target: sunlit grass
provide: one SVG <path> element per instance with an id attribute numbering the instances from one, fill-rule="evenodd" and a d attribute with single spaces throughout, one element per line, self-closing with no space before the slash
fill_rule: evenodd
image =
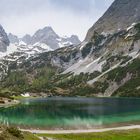
<path id="1" fill-rule="evenodd" d="M 140 140 L 140 130 L 134 129 L 136 130 L 117 131 L 102 132 L 100 133 L 93 133 L 77 134 L 37 134 L 40 136 L 48 138 L 52 138 L 58 140 Z"/>

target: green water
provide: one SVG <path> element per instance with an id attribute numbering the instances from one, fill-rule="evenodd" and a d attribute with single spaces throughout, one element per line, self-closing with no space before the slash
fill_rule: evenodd
<path id="1" fill-rule="evenodd" d="M 117 98 L 119 99 L 113 98 L 60 98 L 56 97 L 58 98 L 35 99 L 28 99 L 22 100 L 21 104 L 13 107 L 5 108 L 0 108 L 0 123 L 5 124 L 12 124 L 24 127 L 28 127 L 47 128 L 49 129 L 54 128 L 91 128 L 95 126 L 99 126 L 104 125 L 118 123 L 124 123 L 136 121 L 140 122 L 140 99 L 129 99 Z"/>

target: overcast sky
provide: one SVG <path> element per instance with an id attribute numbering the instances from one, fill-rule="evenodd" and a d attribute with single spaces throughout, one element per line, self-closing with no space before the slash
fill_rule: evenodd
<path id="1" fill-rule="evenodd" d="M 5 28 L 6 32 L 10 32 L 17 35 L 21 37 L 22 36 L 27 33 L 32 35 L 35 31 L 46 26 L 52 26 L 52 27 L 56 32 L 58 34 L 62 36 L 66 35 L 71 36 L 69 35 L 74 34 L 78 35 L 81 40 L 83 40 L 87 32 L 87 31 L 96 21 L 107 9 L 113 1 L 114 0 L 0 0 L 0 24 Z"/>

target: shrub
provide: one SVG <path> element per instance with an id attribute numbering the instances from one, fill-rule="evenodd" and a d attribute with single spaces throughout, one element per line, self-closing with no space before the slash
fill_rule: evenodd
<path id="1" fill-rule="evenodd" d="M 18 138 L 23 138 L 23 136 L 20 130 L 19 130 L 15 127 L 9 127 L 8 129 L 7 127 L 7 132 L 14 136 Z"/>
<path id="2" fill-rule="evenodd" d="M 0 140 L 7 140 L 3 137 L 5 136 L 0 136 Z"/>
<path id="3" fill-rule="evenodd" d="M 82 51 L 82 56 L 83 58 L 87 57 L 87 56 L 91 51 L 91 47 L 92 49 L 93 44 L 94 43 L 90 42 L 82 49 L 81 53 Z"/>

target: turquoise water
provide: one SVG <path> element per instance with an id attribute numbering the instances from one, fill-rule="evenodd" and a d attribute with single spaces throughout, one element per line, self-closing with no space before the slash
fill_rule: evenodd
<path id="1" fill-rule="evenodd" d="M 19 105 L 7 108 L 0 108 L 0 123 L 5 124 L 12 124 L 24 127 L 28 127 L 47 128 L 49 129 L 54 128 L 91 128 L 95 126 L 100 126 L 109 124 L 124 123 L 136 121 L 139 122 L 140 120 L 140 99 L 114 98 L 66 98 L 52 97 L 54 98 L 38 99 L 26 99 L 22 100 L 21 104 Z"/>

